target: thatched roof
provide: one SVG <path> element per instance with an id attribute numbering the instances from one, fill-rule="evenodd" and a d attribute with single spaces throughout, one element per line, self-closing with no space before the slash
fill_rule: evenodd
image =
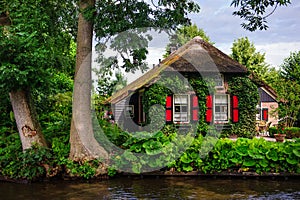
<path id="1" fill-rule="evenodd" d="M 200 37 L 196 37 L 175 51 L 165 59 L 157 66 L 150 70 L 139 78 L 128 85 L 114 94 L 108 101 L 113 104 L 121 100 L 130 95 L 130 93 L 134 92 L 144 86 L 150 85 L 157 81 L 159 78 L 160 73 L 167 70 L 174 70 L 180 72 L 190 72 L 209 73 L 247 73 L 247 68 L 240 64 L 236 61 L 231 58 L 212 45 L 206 42 Z"/>

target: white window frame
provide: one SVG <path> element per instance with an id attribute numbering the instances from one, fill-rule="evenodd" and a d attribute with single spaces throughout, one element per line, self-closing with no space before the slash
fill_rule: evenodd
<path id="1" fill-rule="evenodd" d="M 190 121 L 190 95 L 186 94 L 174 94 L 173 97 L 173 122 L 176 123 L 182 123 L 180 124 L 189 123 Z M 177 96 L 182 96 L 186 97 L 187 101 L 185 105 L 185 103 L 176 103 L 176 97 L 179 97 Z M 186 112 L 176 112 L 176 106 L 180 106 L 181 109 L 184 106 L 188 107 L 187 108 Z M 180 115 L 179 118 L 181 119 L 178 119 L 178 115 Z M 186 118 L 185 119 L 185 120 L 182 119 Z M 181 116 L 184 115 L 186 116 Z"/>
<path id="2" fill-rule="evenodd" d="M 228 94 L 217 94 L 215 95 L 214 96 L 214 111 L 213 116 L 215 124 L 216 123 L 220 123 L 220 124 L 224 123 L 228 123 L 230 118 L 230 95 Z M 216 114 L 218 113 L 222 113 L 221 112 L 217 112 L 216 110 L 216 106 L 220 105 L 219 104 L 218 102 L 217 104 L 216 98 L 217 100 L 217 96 L 226 96 L 227 100 L 227 104 L 220 104 L 223 105 L 227 105 L 227 117 L 226 121 L 225 119 L 221 120 L 223 119 L 217 119 L 217 116 L 220 116 Z"/>
<path id="3" fill-rule="evenodd" d="M 260 105 L 257 105 L 256 108 L 256 120 L 258 121 L 262 119 L 262 109 Z"/>

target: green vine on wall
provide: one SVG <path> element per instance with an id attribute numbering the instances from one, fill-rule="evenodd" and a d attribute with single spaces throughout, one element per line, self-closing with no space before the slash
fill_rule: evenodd
<path id="1" fill-rule="evenodd" d="M 259 99 L 258 88 L 247 76 L 241 77 L 234 77 L 236 76 L 232 77 L 228 80 L 229 94 L 238 96 L 239 102 L 239 122 L 234 124 L 232 124 L 232 126 L 231 131 L 230 129 L 231 134 L 235 134 L 240 137 L 253 137 L 255 134 L 256 109 Z"/>
<path id="2" fill-rule="evenodd" d="M 187 84 L 185 77 L 184 79 L 180 76 L 172 76 L 168 73 L 164 73 L 159 81 L 148 88 L 146 90 L 143 97 L 143 103 L 144 109 L 146 116 L 146 124 L 151 124 L 155 126 L 165 120 L 164 117 L 164 113 L 157 112 L 156 108 L 152 106 L 157 104 L 165 107 L 166 99 L 167 95 L 172 94 L 174 90 L 177 94 L 182 93 L 182 94 L 188 92 L 188 90 L 194 91 L 198 97 L 199 112 L 198 133 L 204 134 L 207 130 L 208 126 L 205 121 L 206 103 L 206 97 L 209 93 L 209 87 L 212 87 L 210 82 L 202 78 L 201 75 L 195 76 L 189 76 Z M 149 118 L 151 112 L 155 113 L 155 117 Z M 154 109 L 150 112 L 151 107 Z"/>

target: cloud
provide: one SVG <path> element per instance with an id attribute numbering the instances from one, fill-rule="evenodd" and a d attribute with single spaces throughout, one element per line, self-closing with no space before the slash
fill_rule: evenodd
<path id="1" fill-rule="evenodd" d="M 256 45 L 257 50 L 261 52 L 265 52 L 266 54 L 266 62 L 270 64 L 275 67 L 279 67 L 283 62 L 285 58 L 289 57 L 289 56 L 291 52 L 300 51 L 300 42 L 279 42 L 279 43 L 260 45 Z"/>
<path id="2" fill-rule="evenodd" d="M 250 32 L 243 29 L 240 24 L 243 22 L 239 17 L 231 15 L 236 8 L 230 7 L 230 1 L 221 0 L 207 1 L 203 1 L 197 0 L 201 8 L 201 12 L 198 14 L 192 14 L 190 15 L 192 22 L 197 24 L 198 27 L 203 29 L 215 44 L 215 46 L 223 51 L 227 54 L 231 53 L 231 47 L 234 40 L 243 37 L 248 37 L 251 42 L 253 42 L 258 51 L 265 52 L 266 54 L 266 61 L 273 66 L 278 66 L 282 63 L 284 58 L 288 57 L 291 51 L 295 51 L 300 50 L 300 39 L 299 34 L 300 20 L 300 14 L 299 10 L 300 6 L 300 1 L 294 2 L 290 5 L 286 7 L 278 7 L 274 14 L 267 18 L 269 29 L 266 31 L 262 31 Z"/>

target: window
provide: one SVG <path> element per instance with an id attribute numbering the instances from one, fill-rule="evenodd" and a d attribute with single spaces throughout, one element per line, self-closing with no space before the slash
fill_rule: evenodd
<path id="1" fill-rule="evenodd" d="M 218 75 L 217 75 L 214 77 L 215 85 L 216 88 L 220 88 L 224 86 L 224 76 L 220 74 Z"/>
<path id="2" fill-rule="evenodd" d="M 182 123 L 187 122 L 189 122 L 189 96 L 187 95 L 174 95 L 174 122 Z"/>
<path id="3" fill-rule="evenodd" d="M 214 120 L 216 123 L 221 122 L 228 122 L 229 117 L 229 95 L 224 94 L 222 95 L 215 95 L 214 104 Z"/>
<path id="4" fill-rule="evenodd" d="M 261 109 L 259 105 L 257 105 L 256 108 L 256 120 L 261 120 Z"/>
<path id="5" fill-rule="evenodd" d="M 132 105 L 126 105 L 125 108 L 125 117 L 128 118 L 133 118 L 134 114 L 134 106 Z"/>

